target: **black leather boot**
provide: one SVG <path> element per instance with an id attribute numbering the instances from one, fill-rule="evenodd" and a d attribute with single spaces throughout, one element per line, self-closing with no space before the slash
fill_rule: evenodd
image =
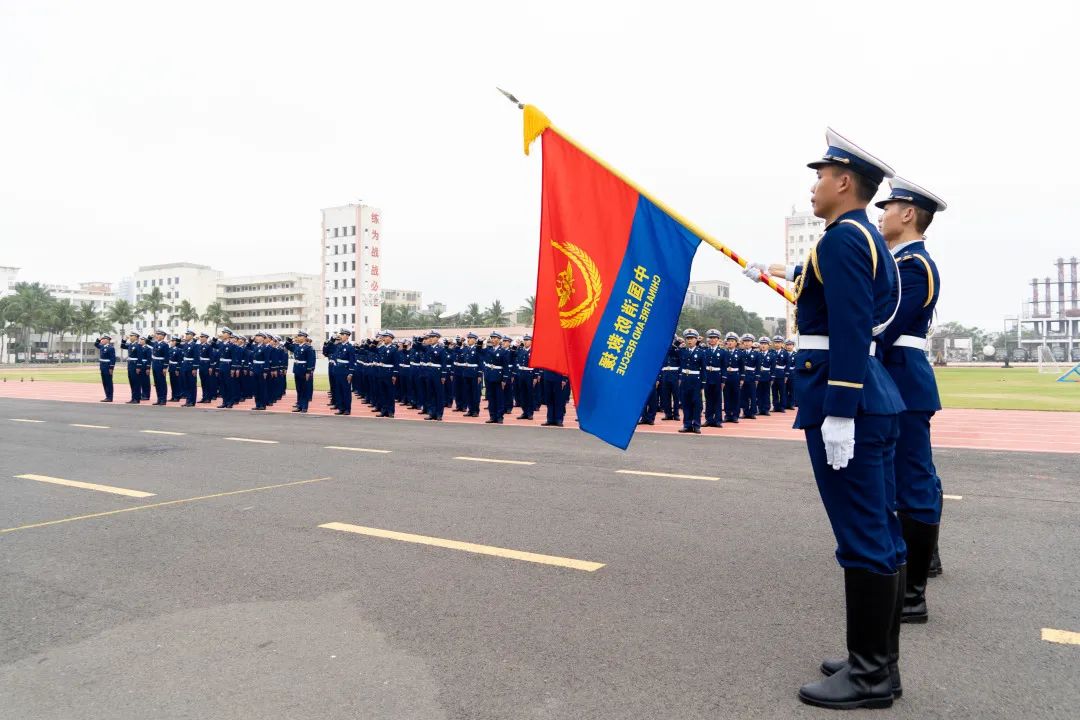
<path id="1" fill-rule="evenodd" d="M 860 569 L 845 569 L 845 585 L 848 659 L 847 664 L 837 672 L 823 680 L 802 686 L 798 694 L 800 700 L 808 704 L 832 709 L 887 708 L 894 702 L 889 667 L 890 630 L 893 624 L 898 588 L 899 574 L 883 575 Z"/>
<path id="2" fill-rule="evenodd" d="M 928 619 L 928 612 L 925 594 L 930 564 L 937 541 L 939 525 L 920 522 L 901 512 L 899 517 L 905 542 L 908 549 L 908 573 L 901 619 L 903 623 L 926 623 Z"/>
<path id="3" fill-rule="evenodd" d="M 897 593 L 889 636 L 889 670 L 891 687 L 894 699 L 902 697 L 902 684 L 898 665 L 899 655 L 900 616 L 903 605 L 907 568 L 906 564 L 898 567 Z M 821 665 L 821 672 L 827 676 L 831 676 L 848 666 L 848 662 L 846 658 L 825 659 Z"/>
<path id="4" fill-rule="evenodd" d="M 935 545 L 928 573 L 929 578 L 937 577 L 943 574 L 943 569 L 940 558 L 938 546 Z"/>

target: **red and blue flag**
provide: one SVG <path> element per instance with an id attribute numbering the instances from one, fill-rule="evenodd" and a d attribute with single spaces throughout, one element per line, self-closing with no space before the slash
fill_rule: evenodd
<path id="1" fill-rule="evenodd" d="M 653 392 L 665 354 L 671 345 L 688 284 L 692 261 L 700 241 L 686 226 L 603 163 L 555 129 L 539 111 L 526 106 L 526 145 L 539 134 L 543 147 L 542 209 L 532 365 L 569 376 L 581 429 L 625 450 L 629 444 L 649 393 Z"/>

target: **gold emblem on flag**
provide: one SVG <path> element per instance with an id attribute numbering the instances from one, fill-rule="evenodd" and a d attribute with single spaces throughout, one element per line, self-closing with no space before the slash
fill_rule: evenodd
<path id="1" fill-rule="evenodd" d="M 572 243 L 551 241 L 552 246 L 566 257 L 568 261 L 565 270 L 557 273 L 555 281 L 555 289 L 558 296 L 558 304 L 560 311 L 560 326 L 565 329 L 572 329 L 582 324 L 593 314 L 602 292 L 602 283 L 598 268 L 586 252 Z M 563 309 L 572 302 L 579 290 L 583 290 L 586 297 L 569 309 Z"/>

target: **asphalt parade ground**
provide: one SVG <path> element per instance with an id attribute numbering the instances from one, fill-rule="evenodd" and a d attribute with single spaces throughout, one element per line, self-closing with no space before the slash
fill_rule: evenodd
<path id="1" fill-rule="evenodd" d="M 796 701 L 798 685 L 817 679 L 819 661 L 843 651 L 842 576 L 802 443 L 784 439 L 639 433 L 626 453 L 568 429 L 187 409 L 0 398 L 0 719 L 287 718 L 651 719 L 836 717 Z M 904 695 L 891 709 L 851 713 L 882 718 L 1076 718 L 1080 710 L 1080 476 L 1075 453 L 942 448 L 935 453 L 946 494 L 941 544 L 944 575 L 929 582 L 930 624 L 905 626 L 901 636 Z"/>

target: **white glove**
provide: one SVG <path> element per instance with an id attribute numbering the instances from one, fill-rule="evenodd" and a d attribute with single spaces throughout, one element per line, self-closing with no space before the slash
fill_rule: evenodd
<path id="1" fill-rule="evenodd" d="M 854 418 L 827 416 L 821 427 L 821 432 L 825 447 L 827 463 L 835 470 L 844 469 L 854 456 L 855 441 L 854 436 L 855 431 Z"/>
<path id="2" fill-rule="evenodd" d="M 766 273 L 767 275 L 767 266 L 761 263 L 748 262 L 742 273 L 753 282 L 761 282 L 761 274 Z"/>

